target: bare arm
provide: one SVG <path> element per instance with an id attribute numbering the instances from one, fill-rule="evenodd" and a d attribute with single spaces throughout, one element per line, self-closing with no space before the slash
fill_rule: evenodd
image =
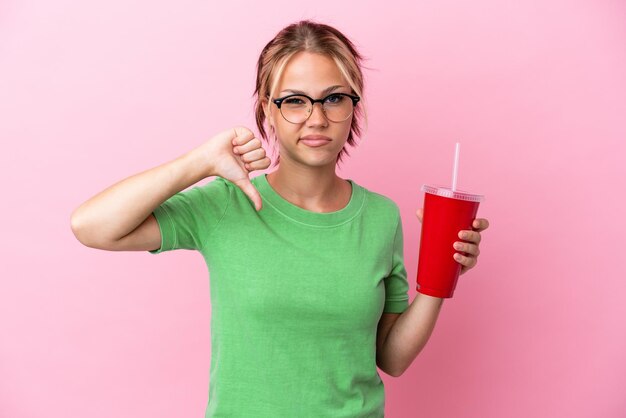
<path id="1" fill-rule="evenodd" d="M 194 150 L 168 162 L 134 175 L 118 182 L 97 194 L 79 206 L 71 215 L 71 224 L 72 230 L 78 240 L 85 245 L 90 247 L 115 250 L 131 249 L 138 250 L 152 250 L 160 247 L 160 233 L 156 220 L 151 214 L 154 209 L 170 197 L 212 174 L 211 169 L 202 158 L 202 154 Z M 123 238 L 139 228 L 142 237 L 138 237 L 140 242 L 131 243 L 127 239 L 125 245 Z"/>
<path id="2" fill-rule="evenodd" d="M 392 373 L 386 368 L 386 364 L 383 363 L 385 359 L 383 355 L 383 346 L 389 332 L 396 321 L 401 314 L 399 313 L 389 313 L 383 312 L 379 320 L 377 329 L 376 346 L 376 360 L 377 366 L 387 374 L 392 375 Z"/>
<path id="3" fill-rule="evenodd" d="M 418 293 L 409 307 L 401 314 L 388 314 L 384 323 L 382 317 L 379 326 L 379 330 L 384 330 L 379 337 L 379 348 L 377 352 L 377 363 L 382 370 L 395 377 L 400 376 L 409 366 L 426 344 L 435 326 L 444 299 Z"/>
<path id="4" fill-rule="evenodd" d="M 254 170 L 267 168 L 271 162 L 266 156 L 260 142 L 250 130 L 244 127 L 236 127 L 219 133 L 200 146 L 173 160 L 122 180 L 94 196 L 75 209 L 71 216 L 71 225 L 73 233 L 80 242 L 87 246 L 100 249 L 119 251 L 126 250 L 157 250 L 161 243 L 161 236 L 157 221 L 152 212 L 169 198 L 206 177 L 219 176 L 232 182 L 248 196 L 258 211 L 262 206 L 261 197 L 249 179 L 249 173 Z"/>
<path id="5" fill-rule="evenodd" d="M 442 305 L 445 299 L 430 296 L 418 292 L 415 298 L 408 308 L 402 314 L 390 313 L 383 313 L 378 325 L 376 361 L 379 368 L 397 378 L 406 370 L 421 351 L 428 341 L 435 326 Z M 478 245 L 481 239 L 480 232 L 488 228 L 489 224 L 486 219 L 474 219 L 474 231 L 459 231 L 464 234 L 458 236 L 476 243 L 471 245 L 465 244 L 464 250 L 473 257 L 463 256 L 463 261 L 459 261 L 467 270 L 476 265 L 476 258 L 479 254 Z M 423 207 L 416 211 L 418 219 L 422 222 L 423 214 Z"/>

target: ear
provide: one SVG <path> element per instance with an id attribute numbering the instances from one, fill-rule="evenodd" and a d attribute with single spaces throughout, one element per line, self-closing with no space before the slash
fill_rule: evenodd
<path id="1" fill-rule="evenodd" d="M 269 102 L 267 98 L 263 98 L 261 101 L 262 108 L 264 112 L 266 118 L 270 117 L 269 116 L 268 113 L 268 106 L 267 106 Z"/>
<path id="2" fill-rule="evenodd" d="M 271 128 L 273 128 L 274 124 L 272 116 L 270 110 L 269 102 L 268 98 L 264 98 L 261 102 L 264 113 L 267 121 Z"/>

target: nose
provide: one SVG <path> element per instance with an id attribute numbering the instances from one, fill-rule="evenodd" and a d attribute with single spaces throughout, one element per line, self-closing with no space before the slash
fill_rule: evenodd
<path id="1" fill-rule="evenodd" d="M 328 120 L 324 114 L 322 104 L 318 102 L 313 105 L 311 112 L 311 114 L 307 120 L 307 124 L 310 126 L 316 126 L 320 125 L 325 126 L 328 124 Z"/>

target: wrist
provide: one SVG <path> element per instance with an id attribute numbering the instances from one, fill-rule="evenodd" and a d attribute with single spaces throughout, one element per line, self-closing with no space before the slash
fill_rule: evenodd
<path id="1" fill-rule="evenodd" d="M 194 184 L 207 177 L 213 176 L 214 169 L 212 164 L 208 164 L 205 158 L 204 158 L 198 153 L 194 151 L 190 151 L 176 159 L 174 163 L 180 172 L 181 176 L 185 179 L 184 182 L 188 184 Z"/>

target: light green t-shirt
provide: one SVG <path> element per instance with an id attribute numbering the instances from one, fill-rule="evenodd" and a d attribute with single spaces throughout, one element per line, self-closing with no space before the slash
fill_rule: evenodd
<path id="1" fill-rule="evenodd" d="M 363 188 L 350 179 L 352 194 L 349 203 L 341 210 L 328 213 L 313 212 L 299 207 L 286 200 L 273 189 L 263 174 L 250 179 L 262 196 L 263 208 L 258 213 L 249 199 L 233 182 L 217 177 L 205 184 L 177 193 L 154 210 L 162 236 L 161 248 L 149 252 L 155 254 L 176 249 L 199 250 L 204 257 L 210 276 L 211 316 L 211 355 L 208 402 L 205 417 L 303 418 L 340 417 L 384 417 L 384 387 L 376 366 L 376 340 L 377 324 L 383 312 L 402 313 L 408 306 L 408 283 L 403 258 L 403 235 L 399 208 L 391 199 Z"/>

